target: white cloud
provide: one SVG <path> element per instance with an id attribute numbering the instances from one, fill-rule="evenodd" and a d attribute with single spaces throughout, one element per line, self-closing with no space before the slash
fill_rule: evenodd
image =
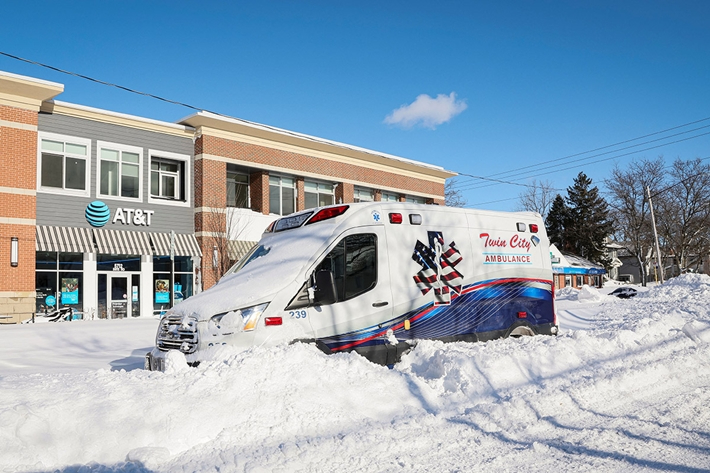
<path id="1" fill-rule="evenodd" d="M 426 94 L 419 95 L 414 102 L 408 105 L 403 105 L 387 116 L 384 121 L 387 124 L 396 125 L 406 128 L 410 128 L 416 125 L 432 129 L 441 124 L 449 121 L 455 116 L 464 111 L 468 107 L 464 100 L 457 100 L 455 92 L 448 95 L 439 94 L 435 99 Z"/>

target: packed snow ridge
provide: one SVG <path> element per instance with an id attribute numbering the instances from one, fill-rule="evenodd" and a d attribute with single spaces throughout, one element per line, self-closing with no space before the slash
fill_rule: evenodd
<path id="1" fill-rule="evenodd" d="M 559 291 L 557 309 L 562 330 L 558 337 L 538 336 L 478 343 L 421 342 L 392 369 L 376 365 L 355 354 L 324 355 L 312 346 L 300 344 L 255 348 L 239 353 L 225 349 L 213 352 L 212 360 L 190 369 L 179 352 L 170 353 L 167 372 L 76 368 L 86 361 L 80 358 L 69 364 L 65 351 L 75 349 L 64 343 L 77 330 L 92 330 L 81 350 L 96 361 L 123 334 L 115 328 L 136 327 L 122 356 L 139 360 L 158 324 L 131 320 L 0 327 L 9 343 L 0 350 L 0 470 L 8 472 L 170 472 L 225 471 L 233 472 L 452 471 L 710 471 L 710 276 L 686 274 L 624 300 L 605 295 L 612 288 Z M 58 370 L 46 352 L 52 334 L 64 370 Z M 40 353 L 48 359 L 41 362 L 12 358 L 16 350 L 29 359 Z"/>

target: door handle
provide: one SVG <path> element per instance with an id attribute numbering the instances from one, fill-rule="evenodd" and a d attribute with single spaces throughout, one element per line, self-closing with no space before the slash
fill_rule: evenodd
<path id="1" fill-rule="evenodd" d="M 379 302 L 375 302 L 371 305 L 374 307 L 382 307 L 388 305 L 388 302 L 386 301 L 377 301 Z"/>

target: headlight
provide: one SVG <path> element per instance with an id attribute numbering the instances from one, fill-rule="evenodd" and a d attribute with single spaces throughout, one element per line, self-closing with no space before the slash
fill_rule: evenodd
<path id="1" fill-rule="evenodd" d="M 211 318 L 210 322 L 220 329 L 231 329 L 235 330 L 240 328 L 243 332 L 254 330 L 261 315 L 268 305 L 268 302 L 259 305 L 218 314 Z"/>

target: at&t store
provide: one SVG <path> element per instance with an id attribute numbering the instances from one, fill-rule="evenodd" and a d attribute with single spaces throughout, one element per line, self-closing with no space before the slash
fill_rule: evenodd
<path id="1" fill-rule="evenodd" d="M 201 252 L 194 234 L 194 217 L 192 197 L 193 131 L 190 127 L 139 118 L 70 104 L 52 103 L 51 110 L 39 114 L 37 154 L 37 194 L 35 285 L 37 314 L 68 306 L 83 318 L 121 318 L 146 316 L 161 312 L 183 299 L 191 296 L 199 283 L 196 279 L 200 265 Z"/>

